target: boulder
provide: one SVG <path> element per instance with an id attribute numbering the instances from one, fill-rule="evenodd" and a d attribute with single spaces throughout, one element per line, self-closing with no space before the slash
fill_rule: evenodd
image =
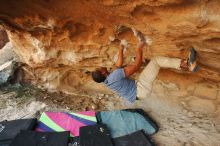
<path id="1" fill-rule="evenodd" d="M 18 56 L 14 53 L 13 48 L 13 47 L 12 43 L 8 42 L 0 51 L 0 57 L 1 55 L 0 62 L 0 85 L 6 83 L 10 78 L 11 77 L 13 76 L 16 68 L 17 68 L 17 63 L 15 63 L 19 61 L 19 60 Z"/>

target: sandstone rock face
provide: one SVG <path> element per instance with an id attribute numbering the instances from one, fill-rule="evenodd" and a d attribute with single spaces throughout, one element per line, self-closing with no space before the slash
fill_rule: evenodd
<path id="1" fill-rule="evenodd" d="M 90 106 L 94 109 L 98 109 L 97 105 L 107 105 L 104 96 L 111 102 L 109 109 L 116 108 L 127 108 L 127 106 L 122 106 L 123 102 L 116 98 L 116 101 L 101 93 L 112 93 L 102 85 L 95 83 L 91 80 L 90 72 L 100 66 L 105 66 L 110 69 L 114 64 L 114 60 L 118 50 L 120 40 L 125 39 L 129 42 L 129 47 L 125 53 L 125 64 L 129 64 L 133 61 L 135 54 L 135 48 L 138 43 L 131 29 L 134 28 L 140 31 L 151 39 L 152 43 L 144 53 L 144 58 L 148 60 L 155 56 L 161 55 L 182 58 L 187 58 L 187 49 L 192 46 L 198 51 L 198 60 L 201 67 L 199 72 L 192 74 L 187 72 L 181 73 L 172 70 L 162 69 L 158 78 L 163 81 L 155 81 L 154 88 L 150 97 L 136 103 L 135 108 L 142 108 L 150 114 L 159 124 L 161 128 L 158 134 L 153 137 L 159 145 L 218 145 L 220 134 L 219 116 L 220 92 L 220 1 L 216 0 L 61 0 L 0 0 L 0 24 L 7 31 L 9 38 L 22 62 L 27 65 L 21 66 L 25 73 L 24 79 L 37 84 L 52 91 L 62 91 L 66 93 L 74 93 L 77 97 L 72 97 L 67 100 L 62 94 L 58 97 L 51 96 L 51 99 L 65 101 L 66 104 L 58 102 L 61 106 L 70 104 L 74 107 L 80 104 L 80 109 L 84 107 Z M 13 105 L 0 113 L 7 114 L 3 117 L 8 118 L 20 111 L 25 111 Z M 38 104 L 25 104 L 27 113 L 36 107 L 42 108 Z M 97 93 L 93 100 L 87 98 L 88 96 L 76 98 L 80 95 L 83 96 L 88 93 Z M 138 77 L 138 72 L 134 77 Z M 4 103 L 8 103 L 5 98 Z M 47 97 L 41 100 L 46 100 Z"/>
<path id="2" fill-rule="evenodd" d="M 134 1 L 130 0 L 73 0 L 67 0 L 63 1 L 57 0 L 19 0 L 15 1 L 9 0 L 0 0 L 0 23 L 6 29 L 10 39 L 22 61 L 28 65 L 25 69 L 27 73 L 27 78 L 31 78 L 37 83 L 49 89 L 70 92 L 82 90 L 92 91 L 93 89 L 98 87 L 100 91 L 106 92 L 106 88 L 92 82 L 89 73 L 95 68 L 99 66 L 106 66 L 110 68 L 114 65 L 113 59 L 118 50 L 119 40 L 124 39 L 128 40 L 130 46 L 126 53 L 125 65 L 132 61 L 135 54 L 134 49 L 138 42 L 132 33 L 131 28 L 137 29 L 152 40 L 152 44 L 144 53 L 145 58 L 149 59 L 154 56 L 161 55 L 182 58 L 187 58 L 187 49 L 192 46 L 198 51 L 198 56 L 201 69 L 197 75 L 205 79 L 220 82 L 220 1 L 214 0 L 144 0 L 138 0 Z"/>

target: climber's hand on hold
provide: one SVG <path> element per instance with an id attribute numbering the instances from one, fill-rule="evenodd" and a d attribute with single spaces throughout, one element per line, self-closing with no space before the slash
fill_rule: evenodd
<path id="1" fill-rule="evenodd" d="M 147 36 L 145 36 L 145 41 L 148 46 L 152 45 L 152 41 L 153 43 L 152 39 Z"/>
<path id="2" fill-rule="evenodd" d="M 132 30 L 134 34 L 134 35 L 138 40 L 140 42 L 145 42 L 148 46 L 152 45 L 152 39 L 150 37 L 146 36 L 144 36 L 144 34 L 139 31 L 135 30 L 137 29 L 132 28 Z"/>
<path id="3" fill-rule="evenodd" d="M 125 49 L 125 51 L 128 47 L 128 43 L 125 39 L 121 40 L 120 45 L 120 47 L 121 49 Z"/>
<path id="4" fill-rule="evenodd" d="M 139 49 L 143 49 L 146 45 L 146 43 L 142 41 L 138 43 L 137 48 Z"/>
<path id="5" fill-rule="evenodd" d="M 119 49 L 123 50 L 127 48 L 124 47 L 126 46 L 120 45 Z"/>

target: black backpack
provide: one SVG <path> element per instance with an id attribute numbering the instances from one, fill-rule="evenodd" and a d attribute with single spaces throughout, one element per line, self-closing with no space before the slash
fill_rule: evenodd
<path id="1" fill-rule="evenodd" d="M 98 125 L 87 126 L 81 127 L 80 130 L 80 146 L 113 146 L 111 138 L 110 133 L 106 125 L 102 124 L 96 124 Z"/>
<path id="2" fill-rule="evenodd" d="M 11 146 L 67 146 L 68 144 L 68 139 L 70 135 L 70 132 L 64 131 L 66 132 L 46 132 L 28 131 L 21 131 L 15 138 L 10 145 Z"/>
<path id="3" fill-rule="evenodd" d="M 37 120 L 36 118 L 32 119 L 22 119 L 10 121 L 6 121 L 0 122 L 0 146 L 8 146 L 11 142 L 21 130 L 33 130 L 36 124 Z"/>

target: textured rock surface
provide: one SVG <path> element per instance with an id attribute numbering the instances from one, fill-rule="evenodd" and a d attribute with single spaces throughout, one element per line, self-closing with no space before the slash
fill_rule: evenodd
<path id="1" fill-rule="evenodd" d="M 9 0 L 0 0 L 0 21 L 9 34 L 9 38 L 16 48 L 16 50 L 23 62 L 28 64 L 31 68 L 25 68 L 29 76 L 43 86 L 52 90 L 59 90 L 67 92 L 82 90 L 93 90 L 94 84 L 89 77 L 89 72 L 99 66 L 105 66 L 110 67 L 114 64 L 113 59 L 117 51 L 118 44 L 118 40 L 123 38 L 128 40 L 130 47 L 126 54 L 126 63 L 130 62 L 133 58 L 134 54 L 134 49 L 137 43 L 136 39 L 132 33 L 131 28 L 135 28 L 151 38 L 153 42 L 148 51 L 146 50 L 144 54 L 147 60 L 154 56 L 161 55 L 183 58 L 187 56 L 186 51 L 190 46 L 195 47 L 198 52 L 201 69 L 197 75 L 208 80 L 220 82 L 220 18 L 220 2 L 216 0 L 151 0 L 139 0 L 135 1 L 129 0 L 86 0 L 67 0 L 63 1 L 57 0 L 19 0 L 15 1 Z M 110 42 L 109 38 L 116 38 L 115 41 Z M 104 87 L 100 85 L 100 89 L 106 92 Z"/>

